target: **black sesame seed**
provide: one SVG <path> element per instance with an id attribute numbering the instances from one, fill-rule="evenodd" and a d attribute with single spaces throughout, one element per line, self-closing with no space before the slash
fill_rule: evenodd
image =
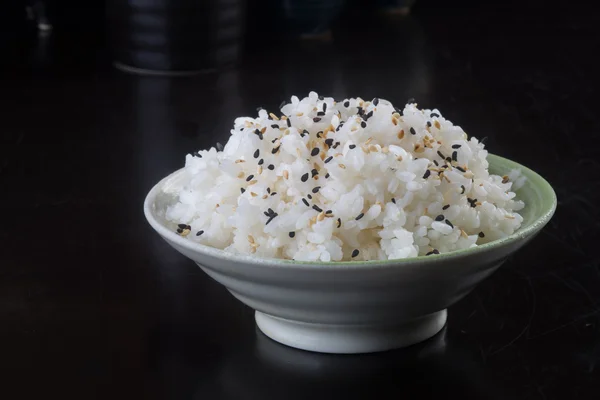
<path id="1" fill-rule="evenodd" d="M 435 254 L 431 251 L 427 253 L 426 252 L 426 256 L 429 256 Z"/>
<path id="2" fill-rule="evenodd" d="M 216 145 L 217 150 L 219 151 L 223 151 L 223 145 L 219 142 L 217 142 Z"/>
<path id="3" fill-rule="evenodd" d="M 258 164 L 259 166 L 264 164 L 264 159 L 260 159 L 258 162 Z"/>
<path id="4" fill-rule="evenodd" d="M 317 175 L 318 175 L 318 171 L 316 169 L 312 169 L 314 170 L 311 170 L 311 176 L 313 177 Z"/>
<path id="5" fill-rule="evenodd" d="M 271 190 L 268 186 L 266 190 L 268 192 L 266 193 L 271 193 Z"/>
<path id="6" fill-rule="evenodd" d="M 276 167 L 272 164 L 269 164 L 267 168 L 270 170 L 274 170 L 275 168 Z"/>
<path id="7" fill-rule="evenodd" d="M 295 236 L 295 232 L 291 231 L 293 232 L 289 232 L 289 236 L 290 238 L 294 238 Z"/>
<path id="8" fill-rule="evenodd" d="M 182 232 L 183 234 L 183 229 L 179 228 L 177 229 L 177 233 L 181 234 Z"/>
<path id="9" fill-rule="evenodd" d="M 437 153 L 442 159 L 445 159 L 446 158 L 442 152 L 438 150 Z"/>
<path id="10" fill-rule="evenodd" d="M 336 149 L 341 143 L 340 142 L 336 142 L 334 146 L 333 145 L 333 149 Z"/>
<path id="11" fill-rule="evenodd" d="M 445 223 L 452 228 L 454 228 L 453 224 L 448 220 L 445 220 Z"/>
<path id="12" fill-rule="evenodd" d="M 329 157 L 324 160 L 324 163 L 329 163 L 333 158 L 333 156 L 331 156 Z"/>
<path id="13" fill-rule="evenodd" d="M 249 175 L 246 179 L 247 182 L 251 181 L 254 177 L 254 175 L 250 174 L 252 175 Z"/>
<path id="14" fill-rule="evenodd" d="M 278 214 L 276 213 L 274 214 L 270 217 L 269 218 L 265 224 L 266 225 L 268 225 L 274 218 L 278 216 Z"/>
<path id="15" fill-rule="evenodd" d="M 337 220 L 337 227 L 340 228 L 341 226 L 341 220 L 339 217 Z"/>
<path id="16" fill-rule="evenodd" d="M 413 98 L 411 98 L 407 100 L 407 104 L 411 104 L 415 103 L 415 99 Z"/>
<path id="17" fill-rule="evenodd" d="M 448 203 L 446 206 L 445 204 L 442 208 L 442 210 L 447 210 L 450 206 Z"/>
<path id="18" fill-rule="evenodd" d="M 431 127 L 432 125 L 430 121 L 427 121 L 426 123 L 427 127 Z"/>
<path id="19" fill-rule="evenodd" d="M 485 236 L 484 232 L 479 232 L 478 236 L 481 238 L 484 238 Z"/>
<path id="20" fill-rule="evenodd" d="M 241 193 L 243 194 L 246 190 L 245 188 L 240 188 Z"/>
<path id="21" fill-rule="evenodd" d="M 414 128 L 412 127 L 411 126 L 410 130 L 409 130 L 412 135 L 416 135 L 416 132 Z"/>
<path id="22" fill-rule="evenodd" d="M 276 147 L 272 149 L 272 154 L 275 154 L 279 151 L 280 147 L 280 146 Z"/>
<path id="23" fill-rule="evenodd" d="M 270 208 L 268 208 L 268 213 L 272 215 L 273 214 L 275 214 L 274 210 Z"/>
<path id="24" fill-rule="evenodd" d="M 446 161 L 449 162 L 453 161 L 452 160 L 452 158 L 450 157 L 446 157 Z"/>
<path id="25" fill-rule="evenodd" d="M 359 220 L 364 217 L 364 213 L 361 213 L 354 219 L 358 221 Z"/>
<path id="26" fill-rule="evenodd" d="M 327 108 L 327 103 L 323 103 L 323 112 L 325 112 Z"/>
<path id="27" fill-rule="evenodd" d="M 312 199 L 313 198 L 311 194 L 307 194 L 308 199 Z"/>
<path id="28" fill-rule="evenodd" d="M 457 167 L 455 168 L 464 173 L 466 172 L 466 170 L 459 166 L 455 166 Z"/>
<path id="29" fill-rule="evenodd" d="M 462 188 L 461 194 L 464 194 L 466 189 L 464 185 L 461 185 L 461 190 Z"/>
<path id="30" fill-rule="evenodd" d="M 433 254 L 440 254 L 439 250 L 435 249 L 433 250 Z"/>
<path id="31" fill-rule="evenodd" d="M 350 147 L 348 148 L 352 149 L 356 148 L 356 145 L 353 144 L 348 146 Z"/>
<path id="32" fill-rule="evenodd" d="M 310 207 L 310 205 L 306 199 L 304 198 L 302 198 L 303 203 L 308 207 Z"/>
<path id="33" fill-rule="evenodd" d="M 292 126 L 291 121 L 290 117 L 289 119 L 288 117 L 286 121 L 287 122 L 287 126 L 290 127 Z"/>
<path id="34" fill-rule="evenodd" d="M 318 212 L 322 212 L 323 210 L 319 207 L 317 205 L 313 205 L 312 208 Z"/>
<path id="35" fill-rule="evenodd" d="M 365 116 L 365 120 L 367 120 L 373 116 L 373 111 L 371 111 Z"/>
<path id="36" fill-rule="evenodd" d="M 275 138 L 270 142 L 274 143 L 280 138 Z"/>
<path id="37" fill-rule="evenodd" d="M 182 229 L 186 229 L 188 225 L 186 224 L 178 224 L 178 227 Z"/>
<path id="38" fill-rule="evenodd" d="M 272 191 L 271 196 L 275 196 L 277 193 L 278 192 L 273 192 Z"/>
<path id="39" fill-rule="evenodd" d="M 314 147 L 316 148 L 313 148 L 311 152 L 311 156 L 317 156 L 319 154 L 320 150 L 318 147 Z"/>
<path id="40" fill-rule="evenodd" d="M 204 232 L 204 230 L 201 230 L 197 232 L 196 235 L 197 236 L 201 236 Z"/>
<path id="41" fill-rule="evenodd" d="M 260 152 L 258 148 L 254 153 L 254 155 L 253 153 L 254 158 L 258 158 L 260 154 Z"/>
<path id="42" fill-rule="evenodd" d="M 432 118 L 439 117 L 440 115 L 436 113 L 431 113 L 430 116 Z"/>
<path id="43" fill-rule="evenodd" d="M 331 210 L 327 210 L 326 209 L 325 214 L 332 214 L 333 211 Z"/>
<path id="44" fill-rule="evenodd" d="M 452 153 L 452 157 L 450 158 L 454 161 L 457 161 L 458 152 L 457 151 L 453 151 Z"/>
<path id="45" fill-rule="evenodd" d="M 461 147 L 461 144 L 454 144 L 456 145 L 452 145 L 452 147 L 453 149 L 457 149 Z"/>
<path id="46" fill-rule="evenodd" d="M 317 193 L 318 193 L 321 187 L 319 186 L 316 187 L 312 189 L 312 193 L 316 194 Z"/>
<path id="47" fill-rule="evenodd" d="M 368 127 L 367 126 L 366 122 L 364 121 L 361 122 L 361 127 L 364 128 Z"/>
<path id="48" fill-rule="evenodd" d="M 317 132 L 316 136 L 318 137 L 316 138 L 321 138 L 321 136 L 323 133 L 323 131 L 319 131 L 320 132 Z"/>
<path id="49" fill-rule="evenodd" d="M 353 257 L 351 258 L 354 258 L 358 256 L 360 252 L 359 251 L 358 249 L 354 249 L 351 256 Z"/>
<path id="50" fill-rule="evenodd" d="M 314 120 L 313 121 L 316 123 L 321 121 L 321 118 L 320 117 L 316 117 L 312 119 Z"/>
<path id="51" fill-rule="evenodd" d="M 325 144 L 330 147 L 331 147 L 333 143 L 333 140 L 334 139 L 330 138 L 325 140 Z"/>
<path id="52" fill-rule="evenodd" d="M 426 170 L 423 176 L 423 179 L 427 179 L 430 176 L 431 172 L 430 170 Z"/>
<path id="53" fill-rule="evenodd" d="M 375 98 L 372 100 L 372 104 L 376 106 L 378 105 L 379 101 L 379 99 L 377 98 Z"/>
<path id="54" fill-rule="evenodd" d="M 350 105 L 349 101 L 347 101 L 342 104 L 345 106 L 343 107 L 348 108 Z"/>
<path id="55" fill-rule="evenodd" d="M 309 178 L 309 174 L 307 173 L 306 173 L 301 176 L 301 180 L 302 182 L 306 182 Z"/>
<path id="56" fill-rule="evenodd" d="M 275 124 L 273 124 L 272 123 L 271 128 L 276 129 L 280 128 L 279 127 L 279 125 Z"/>
<path id="57" fill-rule="evenodd" d="M 444 215 L 441 214 L 435 217 L 435 221 L 438 221 L 439 222 L 444 220 L 445 219 Z"/>
<path id="58" fill-rule="evenodd" d="M 433 160 L 433 163 L 437 166 L 439 166 L 439 163 L 435 160 Z"/>
<path id="59" fill-rule="evenodd" d="M 330 175 L 328 172 L 325 176 L 325 179 L 327 179 L 331 176 Z"/>
<path id="60" fill-rule="evenodd" d="M 396 200 L 397 199 L 393 198 L 391 199 L 392 203 L 396 204 Z"/>
<path id="61" fill-rule="evenodd" d="M 317 116 L 324 116 L 325 114 L 325 112 L 319 111 L 318 113 L 317 111 Z M 314 121 L 317 122 L 319 121 Z"/>
<path id="62" fill-rule="evenodd" d="M 365 111 L 361 108 L 363 107 L 358 106 L 357 109 L 357 114 L 361 116 L 363 116 L 364 112 Z"/>

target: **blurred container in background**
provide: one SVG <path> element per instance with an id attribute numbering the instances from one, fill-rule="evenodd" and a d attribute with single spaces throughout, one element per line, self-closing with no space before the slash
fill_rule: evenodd
<path id="1" fill-rule="evenodd" d="M 417 0 L 377 0 L 376 4 L 379 10 L 384 13 L 387 14 L 402 16 L 407 16 L 410 12 L 412 7 Z"/>
<path id="2" fill-rule="evenodd" d="M 245 0 L 108 0 L 107 16 L 108 30 L 115 67 L 131 72 L 150 74 L 183 75 L 220 69 L 235 64 L 240 58 L 245 25 Z"/>
<path id="3" fill-rule="evenodd" d="M 345 4 L 345 0 L 281 0 L 280 11 L 286 22 L 286 27 L 287 33 L 296 36 L 307 39 L 318 38 L 326 38 L 330 33 L 331 25 L 340 14 Z"/>

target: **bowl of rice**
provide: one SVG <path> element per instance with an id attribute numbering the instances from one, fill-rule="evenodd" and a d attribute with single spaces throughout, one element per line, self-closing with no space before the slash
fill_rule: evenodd
<path id="1" fill-rule="evenodd" d="M 445 325 L 448 307 L 468 294 L 476 284 L 494 272 L 513 253 L 534 237 L 553 216 L 557 199 L 551 186 L 535 172 L 514 162 L 488 153 L 484 144 L 445 118 L 438 109 L 421 109 L 412 99 L 399 108 L 382 99 L 349 98 L 338 101 L 312 92 L 303 99 L 293 96 L 290 103 L 282 104 L 277 114 L 260 109 L 256 118 L 236 118 L 227 145 L 187 154 L 184 167 L 163 179 L 147 194 L 143 210 L 151 226 L 174 248 L 192 261 L 254 311 L 259 330 L 274 340 L 296 348 L 327 353 L 364 353 L 403 347 L 428 339 Z"/>

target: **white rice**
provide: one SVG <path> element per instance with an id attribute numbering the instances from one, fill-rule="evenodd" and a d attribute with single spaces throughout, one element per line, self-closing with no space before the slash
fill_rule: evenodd
<path id="1" fill-rule="evenodd" d="M 257 118 L 243 117 L 236 119 L 228 142 L 222 152 L 212 148 L 187 156 L 182 184 L 176 188 L 178 202 L 167 210 L 167 219 L 179 224 L 178 233 L 192 241 L 233 252 L 263 257 L 315 261 L 397 259 L 448 252 L 471 247 L 509 235 L 519 228 L 523 218 L 516 212 L 524 207 L 524 203 L 514 199 L 513 183 L 521 185 L 525 182 L 516 170 L 505 178 L 489 174 L 484 145 L 444 118 L 438 110 L 419 109 L 415 103 L 408 103 L 401 111 L 382 98 L 367 102 L 358 97 L 335 102 L 333 98 L 323 98 L 312 92 L 302 101 L 294 95 L 276 118 L 261 109 Z"/>

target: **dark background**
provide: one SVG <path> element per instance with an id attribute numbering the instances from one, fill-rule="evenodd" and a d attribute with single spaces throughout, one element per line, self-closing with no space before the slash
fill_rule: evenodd
<path id="1" fill-rule="evenodd" d="M 51 396 L 70 398 L 262 399 L 394 397 L 500 399 L 596 399 L 600 397 L 600 284 L 598 248 L 599 161 L 597 98 L 598 13 L 571 2 L 552 6 L 539 2 L 418 1 L 408 19 L 390 21 L 368 11 L 367 2 L 354 1 L 334 26 L 332 43 L 289 40 L 268 24 L 270 14 L 261 12 L 262 2 L 250 1 L 243 51 L 237 65 L 212 73 L 185 78 L 148 77 L 123 73 L 112 68 L 114 50 L 104 1 L 57 2 L 49 11 L 55 30 L 43 37 L 21 19 L 22 8 L 16 1 L 2 5 L 0 97 L 0 302 L 0 396 L 7 399 L 30 399 Z M 328 356 L 293 350 L 272 342 L 255 329 L 252 312 L 160 239 L 144 221 L 141 202 L 153 183 L 183 165 L 185 153 L 226 141 L 234 117 L 254 113 L 257 106 L 272 109 L 293 94 L 305 95 L 310 90 L 337 97 L 382 97 L 399 104 L 413 96 L 423 107 L 436 107 L 470 134 L 487 138 L 490 151 L 531 167 L 552 183 L 560 202 L 555 216 L 541 234 L 466 298 L 450 309 L 448 327 L 430 341 L 404 350 L 365 356 Z"/>

